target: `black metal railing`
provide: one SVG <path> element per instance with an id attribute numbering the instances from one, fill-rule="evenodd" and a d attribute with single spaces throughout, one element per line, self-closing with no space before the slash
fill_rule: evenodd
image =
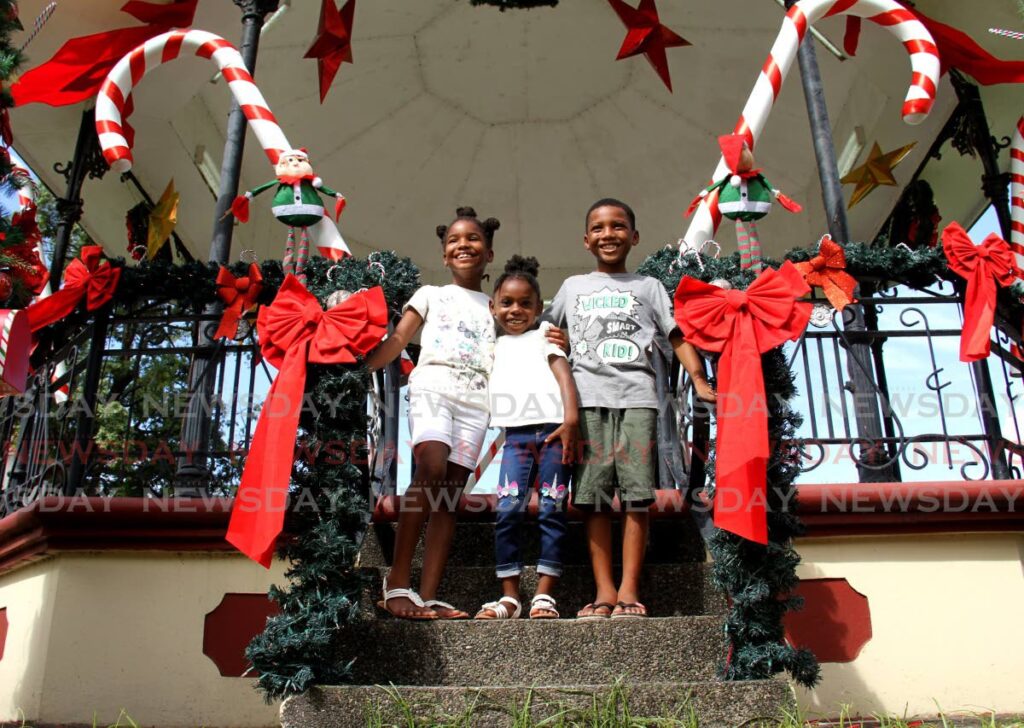
<path id="1" fill-rule="evenodd" d="M 854 482 L 864 479 L 863 472 L 884 472 L 891 481 L 1019 479 L 1024 471 L 1024 449 L 1021 444 L 1023 414 L 1018 405 L 1023 387 L 1022 362 L 1009 351 L 1021 333 L 995 329 L 990 359 L 975 366 L 959 362 L 958 350 L 962 324 L 962 297 L 948 281 L 921 291 L 892 286 L 860 301 L 868 313 L 866 330 L 848 331 L 850 316 L 837 313 L 823 301 L 816 301 L 815 315 L 803 338 L 785 349 L 797 380 L 798 394 L 791 404 L 804 419 L 794 444 L 801 455 L 802 474 L 798 482 Z M 692 403 L 685 376 L 680 381 L 685 395 L 678 404 L 685 460 L 690 474 L 690 487 L 703 485 L 702 444 L 713 438 L 701 405 Z M 858 432 L 855 411 L 874 406 L 884 428 L 880 436 L 866 438 Z M 846 355 L 853 341 L 870 346 L 870 363 Z M 850 366 L 864 366 L 862 381 L 874 382 L 870 391 L 857 391 Z"/>
<path id="2" fill-rule="evenodd" d="M 35 371 L 25 396 L 0 399 L 0 439 L 3 443 L 0 516 L 50 493 L 163 497 L 195 486 L 195 464 L 202 466 L 204 493 L 229 496 L 236 487 L 262 403 L 274 374 L 261 359 L 252 329 L 244 322 L 238 339 L 209 343 L 218 316 L 166 301 L 151 301 L 126 309 L 103 309 L 82 319 L 61 342 L 43 342 L 35 354 Z M 862 299 L 868 330 L 848 331 L 841 315 L 821 304 L 803 338 L 786 349 L 800 391 L 791 404 L 804 418 L 794 446 L 802 455 L 802 482 L 850 482 L 865 479 L 864 472 L 884 472 L 892 480 L 1022 478 L 1024 450 L 1021 445 L 1021 362 L 1009 352 L 1020 332 L 995 331 L 992 357 L 984 363 L 985 381 L 979 380 L 978 369 L 957 359 L 962 316 L 961 294 L 946 282 L 926 290 L 891 288 Z M 714 436 L 713 413 L 693 404 L 690 383 L 667 365 L 662 367 L 663 406 L 659 433 L 659 487 L 699 489 L 704 484 L 707 449 Z M 397 464 L 411 460 L 400 439 L 398 363 L 375 375 L 367 409 L 370 481 L 376 494 L 393 494 L 411 472 Z M 196 390 L 204 392 L 199 412 L 209 423 L 207 439 L 197 445 L 184 441 L 185 421 L 197 412 Z M 858 433 L 856 411 L 875 406 L 884 431 L 870 440 Z M 874 382 L 872 392 L 856 391 L 850 366 L 867 366 L 859 380 Z M 870 360 L 846 356 L 852 343 L 869 346 Z"/>

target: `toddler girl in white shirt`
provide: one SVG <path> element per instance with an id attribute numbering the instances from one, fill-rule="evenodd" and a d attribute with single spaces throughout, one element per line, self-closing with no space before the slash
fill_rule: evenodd
<path id="1" fill-rule="evenodd" d="M 562 571 L 562 546 L 567 530 L 565 510 L 570 475 L 578 446 L 578 416 L 577 395 L 566 353 L 545 338 L 549 323 L 535 326 L 543 304 L 536 275 L 540 266 L 535 258 L 512 257 L 496 283 L 490 307 L 504 336 L 498 337 L 490 382 L 491 426 L 504 427 L 506 436 L 499 477 L 495 543 L 497 571 L 504 595 L 497 601 L 485 603 L 475 618 L 496 620 L 520 617 L 519 591 L 523 560 L 521 549 L 524 512 L 534 485 L 539 491 L 538 521 L 541 532 L 541 551 L 537 569 L 539 577 L 537 591 L 531 602 L 530 619 L 558 618 L 555 599 L 551 595 Z"/>

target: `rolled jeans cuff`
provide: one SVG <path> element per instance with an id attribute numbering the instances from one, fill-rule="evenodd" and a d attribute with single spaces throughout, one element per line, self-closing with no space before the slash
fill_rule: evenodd
<path id="1" fill-rule="evenodd" d="M 539 562 L 537 568 L 537 572 L 539 575 L 543 575 L 555 577 L 561 577 L 562 573 L 562 564 L 554 564 L 550 562 Z"/>
<path id="2" fill-rule="evenodd" d="M 496 569 L 496 575 L 498 579 L 512 577 L 521 575 L 523 568 L 522 564 L 501 564 Z"/>

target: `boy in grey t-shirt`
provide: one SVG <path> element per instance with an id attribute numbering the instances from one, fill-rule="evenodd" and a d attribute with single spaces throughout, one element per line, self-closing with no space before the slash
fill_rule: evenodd
<path id="1" fill-rule="evenodd" d="M 715 398 L 695 347 L 685 342 L 673 319 L 669 297 L 658 280 L 626 271 L 627 253 L 640 242 L 632 209 L 621 201 L 607 198 L 595 202 L 587 212 L 584 245 L 596 257 L 596 272 L 568 278 L 555 296 L 548 314 L 555 324 L 569 328 L 571 369 L 579 392 L 580 434 L 585 447 L 573 481 L 573 504 L 587 511 L 586 530 L 597 592 L 595 600 L 576 613 L 581 620 L 646 617 L 646 608 L 639 602 L 638 583 L 643 564 L 649 517 L 648 507 L 654 499 L 657 396 L 651 356 L 656 332 L 667 338 L 695 384 L 698 396 L 710 402 Z M 610 503 L 617 487 L 624 512 L 623 530 L 622 579 L 617 589 L 612 575 Z"/>

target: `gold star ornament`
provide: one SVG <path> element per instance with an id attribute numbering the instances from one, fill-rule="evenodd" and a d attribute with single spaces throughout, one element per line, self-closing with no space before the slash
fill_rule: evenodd
<path id="1" fill-rule="evenodd" d="M 173 177 L 150 214 L 147 238 L 147 256 L 150 260 L 154 259 L 173 232 L 177 224 L 178 207 L 180 195 L 176 192 Z"/>
<path id="2" fill-rule="evenodd" d="M 884 154 L 876 141 L 872 147 L 865 163 L 846 174 L 840 181 L 844 184 L 856 184 L 848 205 L 848 210 L 852 208 L 880 185 L 899 186 L 893 174 L 893 169 L 900 164 L 915 146 L 916 142 L 901 147 Z"/>

